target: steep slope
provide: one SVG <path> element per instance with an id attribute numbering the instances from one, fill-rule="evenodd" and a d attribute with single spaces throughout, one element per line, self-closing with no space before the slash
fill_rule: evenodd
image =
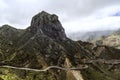
<path id="1" fill-rule="evenodd" d="M 0 78 L 4 80 L 71 80 L 80 80 L 78 79 L 85 80 L 119 80 L 120 78 L 118 75 L 120 75 L 120 66 L 119 62 L 120 56 L 120 50 L 105 46 L 100 46 L 94 45 L 90 43 L 86 43 L 81 41 L 73 41 L 68 38 L 67 37 L 63 28 L 59 20 L 58 21 L 58 16 L 54 14 L 50 14 L 44 11 L 42 11 L 33 17 L 31 23 L 30 27 L 24 30 L 20 30 L 10 27 L 9 26 L 10 31 L 8 31 L 10 36 L 4 34 L 8 33 L 7 32 L 6 29 L 0 29 L 0 39 L 1 42 L 0 47 L 0 75 L 1 73 Z M 36 68 L 38 70 L 42 70 L 50 67 L 51 66 L 56 66 L 60 68 L 49 69 L 48 71 L 36 72 Z M 112 60 L 114 61 L 118 60 L 119 61 L 115 64 L 110 63 L 106 63 Z M 31 68 L 31 71 L 30 71 L 25 68 Z M 14 67 L 9 67 L 12 66 Z"/>
<path id="2" fill-rule="evenodd" d="M 2 56 L 0 60 L 4 59 L 2 60 L 6 59 L 5 58 L 9 56 L 10 57 L 12 51 L 12 54 L 14 50 L 12 50 L 16 48 L 14 48 L 16 43 L 16 42 L 18 38 L 19 36 L 20 38 L 20 35 L 25 31 L 23 30 L 19 30 L 12 27 L 8 25 L 2 25 L 4 26 L 0 27 L 0 55 Z"/>

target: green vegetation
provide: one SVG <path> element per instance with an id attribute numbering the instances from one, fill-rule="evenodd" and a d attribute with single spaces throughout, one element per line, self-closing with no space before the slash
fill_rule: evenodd
<path id="1" fill-rule="evenodd" d="M 118 77 L 120 70 L 120 64 L 115 64 L 111 68 L 109 64 L 101 63 L 94 63 L 96 64 L 90 63 L 85 63 L 84 61 L 96 60 L 99 59 L 110 60 L 114 59 L 115 60 L 119 60 L 120 58 L 120 50 L 115 48 L 111 47 L 96 45 L 95 45 L 91 43 L 79 41 L 73 41 L 67 38 L 63 28 L 56 15 L 54 15 L 54 16 L 43 11 L 43 12 L 36 15 L 38 17 L 33 17 L 32 21 L 31 26 L 24 30 L 22 30 L 16 29 L 7 25 L 5 25 L 2 27 L 0 27 L 0 66 L 3 65 L 7 65 L 21 67 L 26 67 L 38 69 L 44 69 L 45 67 L 52 66 L 57 66 L 66 67 L 66 58 L 68 58 L 70 67 L 78 67 L 78 68 L 83 65 L 88 65 L 88 69 L 82 70 L 81 70 L 85 80 L 120 80 L 120 77 Z M 63 71 L 56 69 L 52 69 L 48 71 L 44 72 L 38 72 L 22 70 L 18 70 L 6 68 L 0 68 L 0 80 L 66 80 L 68 76 L 66 75 L 68 75 L 67 71 Z M 73 75 L 73 72 L 69 74 Z M 72 76 L 69 77 L 73 78 Z M 78 76 L 80 76 L 79 73 Z"/>

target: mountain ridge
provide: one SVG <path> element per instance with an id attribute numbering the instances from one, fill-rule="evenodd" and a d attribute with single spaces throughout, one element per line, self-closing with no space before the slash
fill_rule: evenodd
<path id="1" fill-rule="evenodd" d="M 103 36 L 107 36 L 113 33 L 115 30 L 102 30 L 104 31 L 101 30 L 99 31 L 91 31 L 81 32 L 77 32 L 68 34 L 68 37 L 71 39 L 76 41 L 79 40 L 91 42 L 94 40 L 96 40 L 101 37 Z"/>
<path id="2" fill-rule="evenodd" d="M 120 49 L 120 43 L 119 45 L 120 41 L 120 29 L 119 29 L 115 31 L 110 35 L 105 37 L 102 37 L 97 40 L 93 41 L 94 42 L 100 45 L 105 45 L 110 46 L 115 48 Z"/>
<path id="3" fill-rule="evenodd" d="M 7 68 L 0 68 L 0 71 L 2 75 L 0 77 L 4 80 L 8 80 L 9 78 L 12 80 L 22 80 L 20 79 L 27 80 L 73 80 L 77 80 L 76 74 L 80 77 L 82 75 L 84 80 L 112 80 L 114 79 L 119 80 L 120 78 L 120 77 L 115 77 L 120 74 L 119 71 L 119 64 L 115 65 L 114 65 L 109 70 L 109 66 L 108 64 L 104 64 L 100 62 L 99 64 L 95 63 L 87 63 L 84 61 L 89 60 L 95 60 L 99 59 L 112 60 L 110 59 L 119 60 L 120 58 L 120 50 L 105 46 L 101 46 L 95 45 L 91 43 L 88 43 L 80 41 L 73 41 L 66 36 L 64 29 L 61 24 L 56 15 L 47 13 L 48 12 L 42 11 L 33 17 L 31 23 L 30 27 L 22 31 L 13 33 L 18 35 L 14 36 L 16 37 L 6 35 L 0 36 L 0 65 L 6 65 L 19 67 L 23 67 L 37 69 L 43 69 L 49 66 L 58 66 L 67 68 L 74 67 L 78 67 L 86 65 L 90 67 L 89 68 L 85 70 L 70 70 L 66 71 L 58 70 L 51 69 L 53 70 L 48 70 L 48 72 L 40 73 L 25 71 L 11 69 Z M 5 30 L 4 33 L 8 33 Z M 7 75 L 4 75 L 5 71 Z M 116 70 L 118 71 L 116 73 L 115 69 Z M 12 34 L 11 31 L 10 34 Z M 0 35 L 2 34 L 1 32 Z"/>

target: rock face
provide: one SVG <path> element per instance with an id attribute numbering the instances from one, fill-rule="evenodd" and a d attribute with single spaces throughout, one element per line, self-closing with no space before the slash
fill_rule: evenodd
<path id="1" fill-rule="evenodd" d="M 67 71 L 55 69 L 51 69 L 46 72 L 27 71 L 25 70 L 18 70 L 3 68 L 0 67 L 0 79 L 7 80 L 68 80 L 77 80 L 81 79 L 86 80 L 120 80 L 120 66 L 119 62 L 116 63 L 115 61 L 119 61 L 120 57 L 120 50 L 105 46 L 98 46 L 91 43 L 84 42 L 80 41 L 73 41 L 66 37 L 66 35 L 62 26 L 56 15 L 52 15 L 46 12 L 42 11 L 43 12 L 39 13 L 32 18 L 31 25 L 27 29 L 23 30 L 15 29 L 16 28 L 6 26 L 0 27 L 0 66 L 4 65 L 8 65 L 18 67 L 23 67 L 39 69 L 45 69 L 46 67 L 53 66 L 57 66 L 69 69 L 71 67 L 77 69 L 75 70 L 69 70 Z M 88 66 L 88 68 L 84 70 L 85 69 L 78 69 L 83 66 Z M 113 62 L 110 61 L 112 60 Z"/>
<path id="2" fill-rule="evenodd" d="M 58 16 L 54 14 L 52 14 L 52 15 L 44 11 L 41 11 L 43 12 L 39 13 L 32 18 L 30 30 L 31 32 L 36 33 L 36 32 L 39 33 L 44 34 L 50 37 L 51 38 L 61 40 L 65 40 L 66 39 L 66 35 L 64 29 L 58 19 Z"/>

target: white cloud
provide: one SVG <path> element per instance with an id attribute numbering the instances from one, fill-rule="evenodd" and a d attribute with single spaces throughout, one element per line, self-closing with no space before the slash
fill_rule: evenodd
<path id="1" fill-rule="evenodd" d="M 117 13 L 119 10 L 120 12 L 120 0 L 58 0 L 60 1 L 54 0 L 17 0 L 0 0 L 0 6 L 1 4 L 0 11 L 1 15 L 0 16 L 0 25 L 7 23 L 16 27 L 17 28 L 25 28 L 30 25 L 31 18 L 37 13 L 43 10 L 48 11 L 48 12 L 57 14 L 59 16 L 62 23 L 66 31 L 66 32 L 75 31 L 91 30 L 102 29 L 108 29 L 108 25 L 110 29 L 114 27 L 117 28 L 119 20 L 119 16 L 116 17 L 111 15 Z"/>
<path id="2" fill-rule="evenodd" d="M 73 21 L 68 22 L 64 24 L 67 33 L 71 32 L 80 31 L 88 31 L 103 30 L 108 30 L 108 29 L 110 30 L 120 28 L 120 16 L 114 16 L 114 14 L 118 13 L 120 10 L 120 6 L 108 6 L 110 7 L 106 7 L 98 10 L 94 12 L 90 15 L 86 17 L 78 18 L 77 18 Z"/>

